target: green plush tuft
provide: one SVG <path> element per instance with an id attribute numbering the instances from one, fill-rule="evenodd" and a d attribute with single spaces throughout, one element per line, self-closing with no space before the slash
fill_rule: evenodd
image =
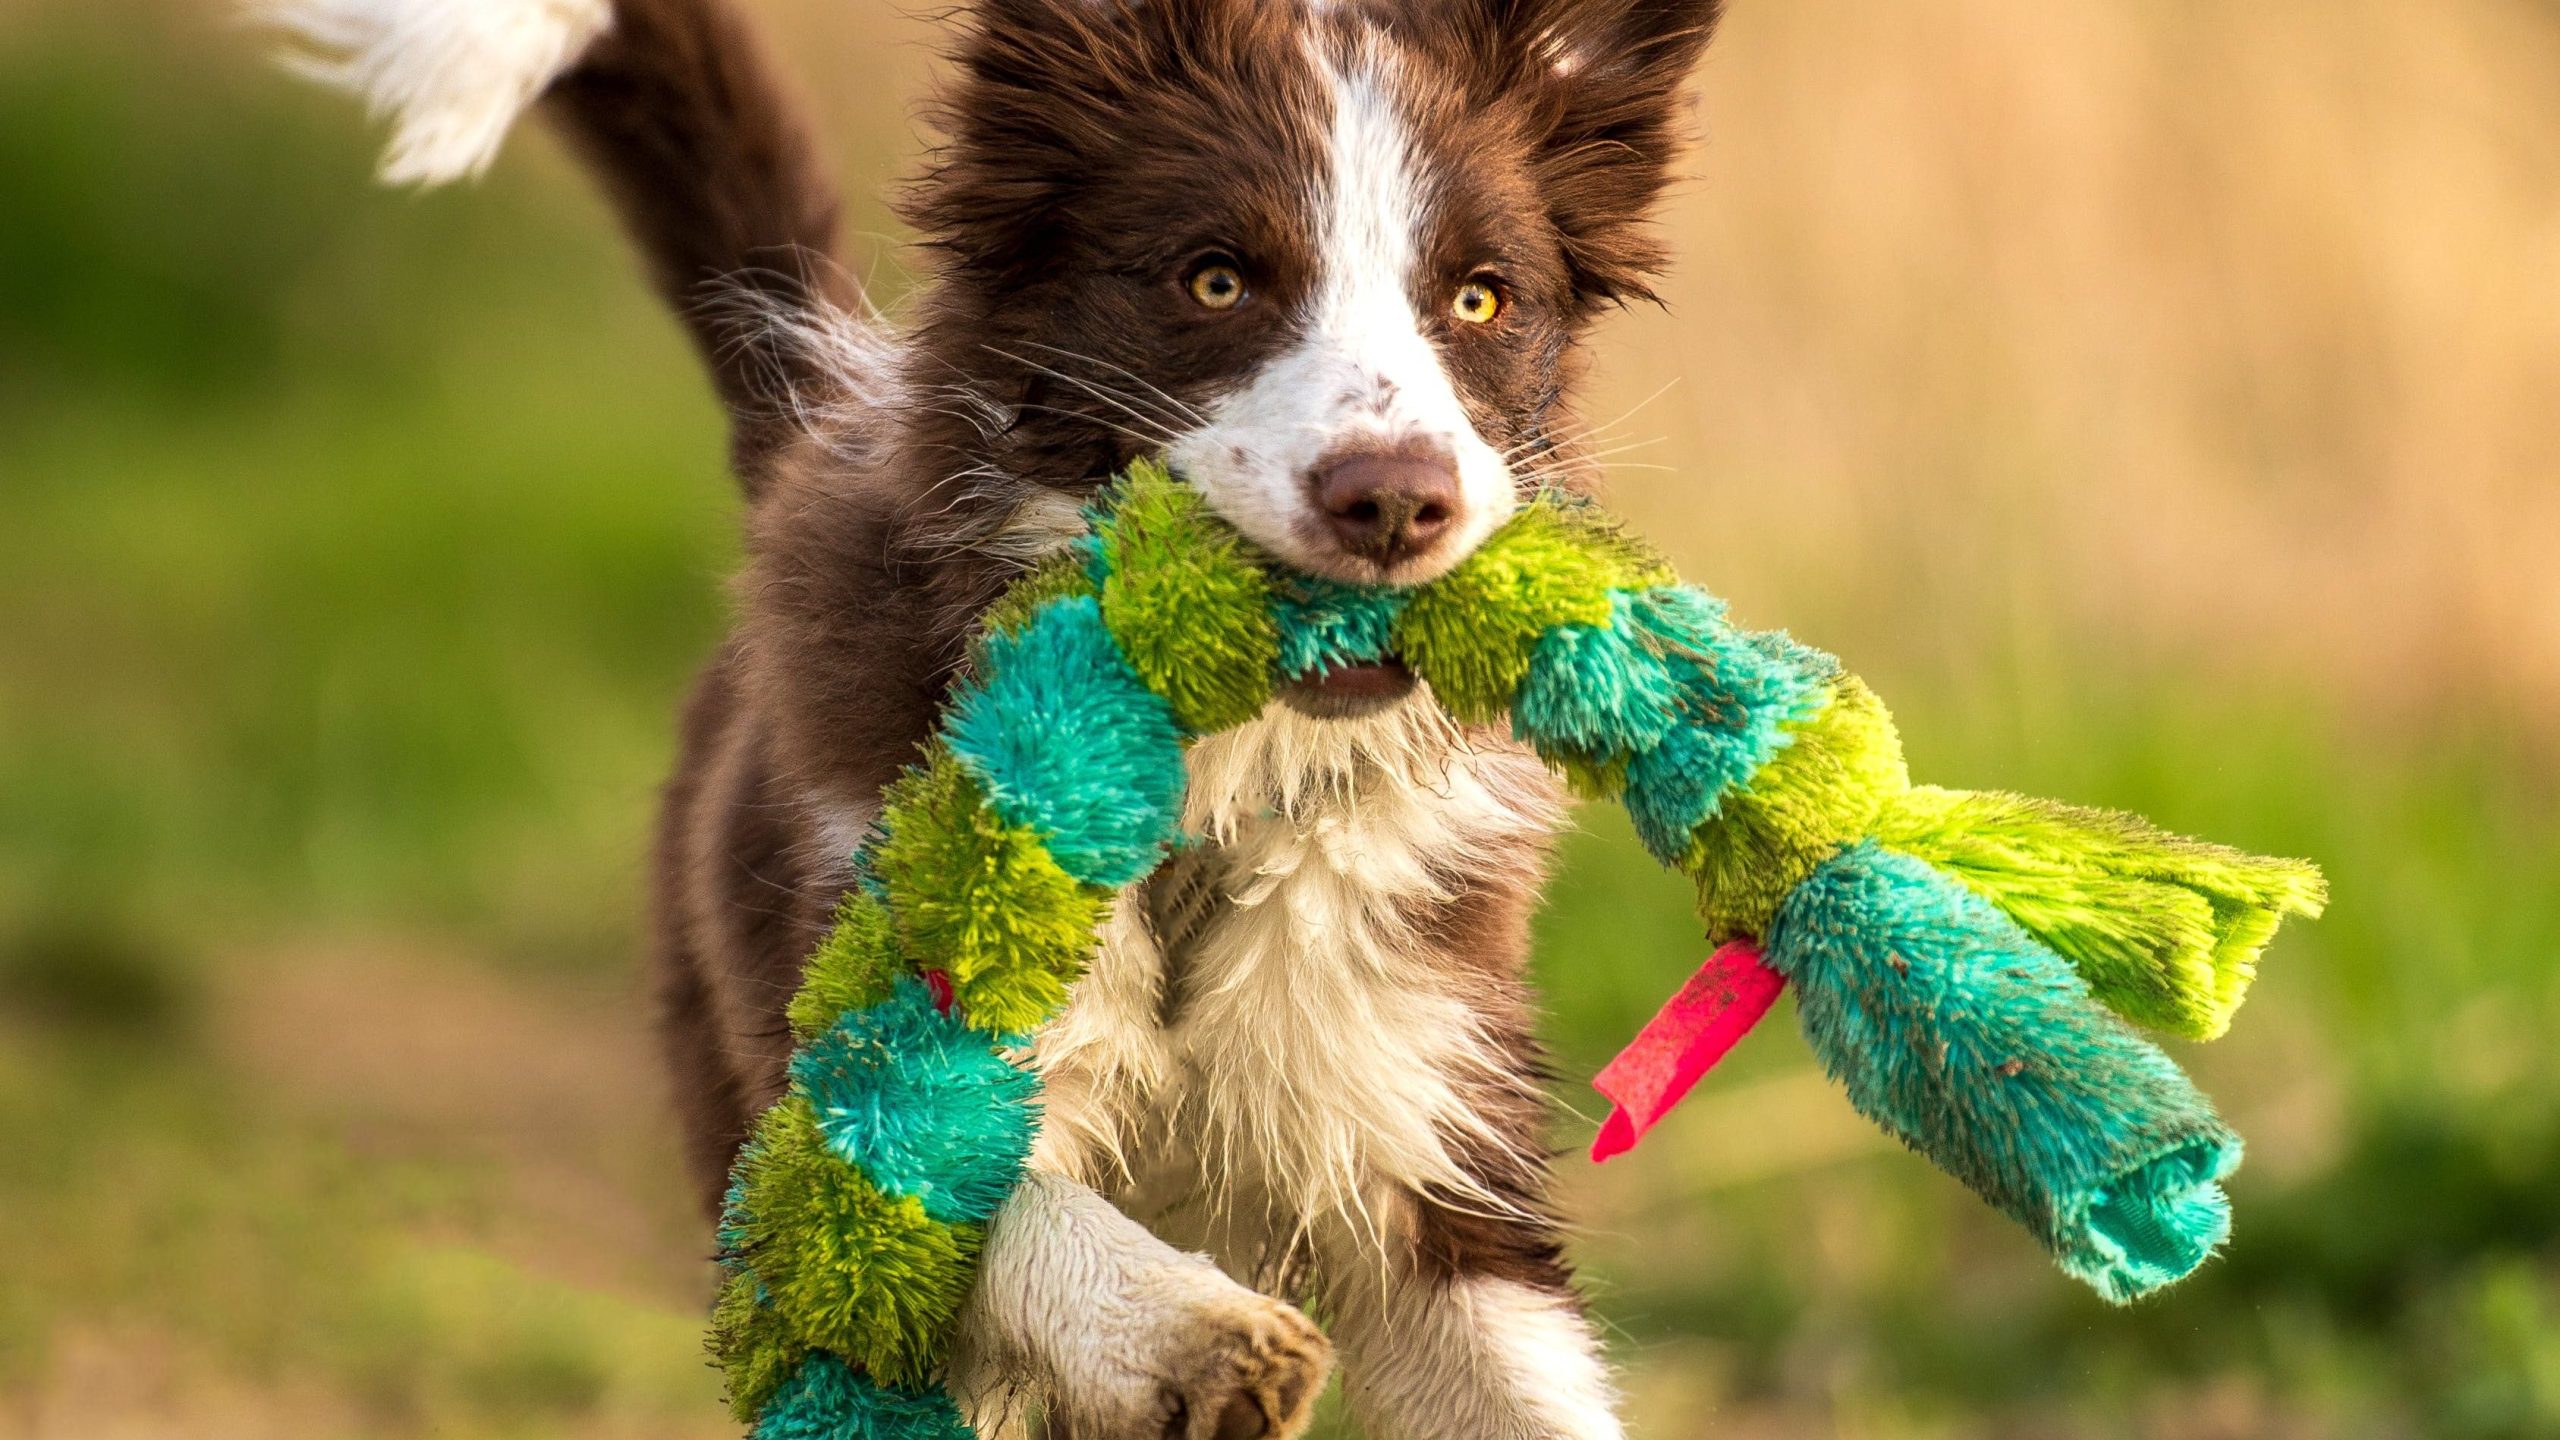
<path id="1" fill-rule="evenodd" d="M 1159 465 L 1141 461 L 1113 493 L 1099 534 L 1101 560 L 1108 574 L 1101 588 L 1101 613 L 1133 669 L 1170 704 L 1178 721 L 1192 734 L 1210 734 L 1239 725 L 1259 714 L 1270 698 L 1279 647 L 1265 571 L 1245 541 L 1210 513 L 1197 492 L 1175 480 Z"/>
<path id="2" fill-rule="evenodd" d="M 847 894 L 836 911 L 834 927 L 805 967 L 801 983 L 786 1011 L 795 1040 L 803 1044 L 830 1029 L 845 1012 L 866 1008 L 885 998 L 900 967 L 890 917 L 879 900 L 858 890 Z"/>
<path id="3" fill-rule="evenodd" d="M 884 839 L 875 858 L 901 941 L 916 965 L 946 971 L 971 1026 L 998 1034 L 1028 1033 L 1064 1004 L 1068 985 L 1082 972 L 1110 893 L 1080 885 L 1056 864 L 1034 830 L 1006 824 L 987 804 L 975 781 L 948 752 L 937 752 L 927 766 L 903 775 L 885 794 Z"/>
<path id="4" fill-rule="evenodd" d="M 884 1382 L 904 1384 L 930 1380 L 939 1369 L 956 1315 L 972 1281 L 981 1235 L 979 1226 L 936 1223 L 914 1197 L 893 1197 L 830 1151 L 808 1100 L 793 1094 L 766 1110 L 742 1154 L 730 1223 L 739 1260 L 761 1285 L 772 1307 L 800 1343 L 838 1353 Z"/>
<path id="5" fill-rule="evenodd" d="M 723 1372 L 725 1395 L 734 1418 L 751 1424 L 776 1390 L 785 1383 L 809 1353 L 807 1347 L 795 1340 L 777 1312 L 761 1298 L 761 1287 L 754 1275 L 742 1269 L 729 1273 L 720 1290 L 714 1311 L 709 1345 L 715 1362 Z"/>
<path id="6" fill-rule="evenodd" d="M 1649 545 L 1628 533 L 1622 522 L 1590 498 L 1566 492 L 1547 491 L 1540 500 L 1552 509 L 1557 529 L 1575 538 L 1585 551 L 1605 561 L 1620 578 L 1615 582 L 1621 589 L 1634 590 L 1677 585 L 1680 579 L 1671 564 Z"/>
<path id="7" fill-rule="evenodd" d="M 1790 741 L 1697 829 L 1678 867 L 1698 884 L 1701 917 L 1713 942 L 1763 934 L 1784 898 L 1829 857 L 1863 837 L 1888 799 L 1909 786 L 1898 734 L 1880 701 L 1860 680 L 1843 674 L 1831 683 L 1832 702 L 1810 721 L 1789 727 Z"/>
<path id="8" fill-rule="evenodd" d="M 1594 522 L 1576 502 L 1543 495 L 1524 508 L 1448 574 L 1416 591 L 1397 625 L 1397 650 L 1455 717 L 1486 724 L 1503 718 L 1529 672 L 1538 646 L 1549 631 L 1567 625 L 1606 630 L 1613 619 L 1612 590 L 1647 584 L 1655 572 L 1631 548 Z"/>
<path id="9" fill-rule="evenodd" d="M 2101 1001 L 2126 1019 L 2184 1037 L 2206 1041 L 2224 1034 L 2254 975 L 2257 957 L 2287 915 L 2317 916 L 2326 896 L 2319 871 L 2304 862 L 2257 856 L 2173 834 L 2135 816 L 2007 794 L 1919 787 L 1896 799 L 1876 823 L 1878 842 L 1936 864 L 2073 963 Z"/>
<path id="10" fill-rule="evenodd" d="M 1094 595 L 1097 588 L 1087 572 L 1087 561 L 1073 549 L 1056 552 L 1042 559 L 1004 591 L 997 601 L 981 614 L 971 645 L 971 668 L 983 671 L 985 663 L 984 647 L 989 639 L 1015 634 L 1029 622 L 1033 614 L 1052 600 Z"/>

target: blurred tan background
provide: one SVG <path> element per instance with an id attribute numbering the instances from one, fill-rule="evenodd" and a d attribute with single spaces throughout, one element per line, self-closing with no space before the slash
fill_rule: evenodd
<path id="1" fill-rule="evenodd" d="M 2560 1429 L 2560 799 L 2560 7 L 2547 0 L 1947 0 L 1740 0 L 1697 85 L 1705 143 L 1684 166 L 1669 309 L 1611 321 L 1591 412 L 1626 440 L 1616 499 L 1745 614 L 1840 652 L 1896 703 L 1928 777 L 2140 808 L 2177 827 L 2325 862 L 2339 895 L 2329 919 L 2284 937 L 2233 1035 L 2188 1057 L 2253 1144 L 2226 1259 L 2154 1304 L 2110 1312 L 2047 1267 L 2019 1234 L 1857 1120 L 1773 1023 L 1648 1146 L 1604 1171 L 1563 1163 L 1639 1437 L 2538 1437 Z M 15 0 L 0 10 L 0 1436 L 709 1436 L 725 1433 L 698 1347 L 708 1241 L 678 1186 L 636 978 L 639 854 L 681 684 L 720 629 L 731 516 L 713 407 L 576 175 L 531 131 L 481 186 L 420 197 L 368 188 L 374 134 L 348 103 L 294 85 L 215 7 Z M 1573 844 L 1542 938 L 1569 1151 L 1589 1138 L 1588 1076 L 1699 958 L 1676 889 L 1599 815 Z M 823 110 L 886 296 L 905 286 L 880 190 L 921 153 L 909 109 L 932 70 L 932 21 L 873 0 L 755 0 Z"/>

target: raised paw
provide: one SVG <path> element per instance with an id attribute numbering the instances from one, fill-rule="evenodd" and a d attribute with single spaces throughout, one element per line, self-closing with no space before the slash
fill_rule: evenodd
<path id="1" fill-rule="evenodd" d="M 1165 1365 L 1161 1440 L 1291 1440 L 1305 1432 L 1332 1363 L 1332 1346 L 1295 1307 L 1240 1288 L 1175 1332 L 1161 1362 Z"/>
<path id="2" fill-rule="evenodd" d="M 1028 1399 L 1037 1403 L 1046 1440 L 1294 1440 L 1304 1432 L 1333 1360 L 1330 1343 L 1297 1309 L 1236 1282 L 1204 1256 L 1177 1251 L 1082 1185 L 1034 1171 L 1025 1181 L 989 1233 L 979 1284 L 961 1321 L 953 1383 L 986 1417 L 1003 1417 Z"/>

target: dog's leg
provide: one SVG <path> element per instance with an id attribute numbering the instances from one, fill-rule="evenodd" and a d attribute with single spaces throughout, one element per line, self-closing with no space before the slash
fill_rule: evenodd
<path id="1" fill-rule="evenodd" d="M 1380 1226 L 1337 1231 L 1322 1247 L 1319 1280 L 1334 1338 L 1343 1351 L 1346 1399 L 1372 1440 L 1623 1440 L 1614 1391 L 1563 1255 L 1562 1233 L 1548 1213 L 1542 1101 L 1535 1079 L 1541 1068 L 1520 1014 L 1487 1009 L 1487 1051 L 1512 1057 L 1507 1080 L 1476 1087 L 1471 1108 L 1493 1138 L 1455 1147 L 1470 1184 L 1463 1194 L 1378 1176 Z"/>
<path id="2" fill-rule="evenodd" d="M 1100 948 L 1063 1014 L 1043 1032 L 1037 1051 L 1046 1113 L 1030 1174 L 990 1227 L 979 1283 L 963 1319 L 955 1372 L 983 1432 L 1002 1436 L 1024 1397 L 1044 1402 L 1050 1440 L 1280 1440 L 1299 1435 L 1330 1367 L 1331 1347 L 1297 1310 L 1239 1284 L 1206 1258 L 1174 1249 L 1073 1176 L 1129 1178 L 1129 1131 L 1140 1126 L 1167 1064 L 1158 1027 L 1163 981 L 1163 955 L 1138 906 L 1123 903 L 1102 927 Z"/>
<path id="3" fill-rule="evenodd" d="M 1298 1310 L 1234 1282 L 1206 1258 L 1174 1250 L 1089 1189 L 1055 1175 L 1031 1173 L 990 1228 L 977 1288 L 963 1316 L 955 1372 L 984 1432 L 1001 1435 L 1021 1384 L 1045 1403 L 1051 1427 L 1082 1440 L 1285 1440 L 1302 1434 L 1330 1367 L 1332 1347 Z"/>
<path id="4" fill-rule="evenodd" d="M 1561 1284 L 1487 1272 L 1454 1274 L 1373 1253 L 1344 1265 L 1341 1281 L 1327 1289 L 1338 1309 L 1332 1331 L 1343 1352 L 1346 1398 L 1364 1433 L 1382 1440 L 1623 1440 L 1613 1392 L 1594 1333 L 1576 1297 Z"/>

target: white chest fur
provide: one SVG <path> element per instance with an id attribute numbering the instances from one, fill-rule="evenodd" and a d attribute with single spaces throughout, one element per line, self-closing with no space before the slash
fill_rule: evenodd
<path id="1" fill-rule="evenodd" d="M 1140 1212 L 1185 1205 L 1303 1228 L 1337 1218 L 1373 1232 L 1384 1196 L 1429 1187 L 1461 1196 L 1473 1188 L 1454 1148 L 1503 1144 L 1467 1099 L 1506 1062 L 1484 1032 L 1480 972 L 1436 949 L 1414 918 L 1490 867 L 1516 863 L 1524 837 L 1551 829 L 1557 816 L 1541 788 L 1521 783 L 1523 757 L 1477 751 L 1426 698 L 1363 721 L 1310 721 L 1282 708 L 1194 748 L 1186 827 L 1203 848 L 1180 862 L 1203 899 L 1170 961 L 1131 900 L 1106 929 L 1102 954 L 1035 1051 L 1050 1092 L 1041 1164 L 1117 1192 Z"/>

